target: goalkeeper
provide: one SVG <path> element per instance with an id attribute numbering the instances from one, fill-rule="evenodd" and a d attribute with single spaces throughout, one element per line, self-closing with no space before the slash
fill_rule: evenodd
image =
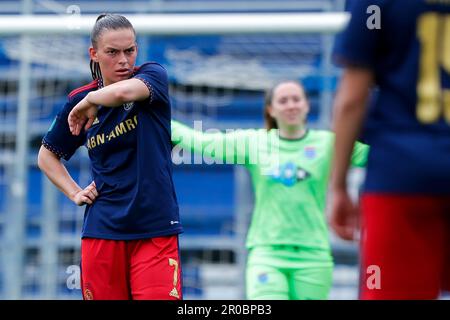
<path id="1" fill-rule="evenodd" d="M 335 134 L 327 131 L 312 130 L 307 128 L 306 118 L 310 108 L 303 86 L 293 81 L 285 81 L 275 86 L 267 93 L 264 112 L 266 129 L 254 130 L 245 130 L 223 133 L 203 133 L 172 120 L 172 140 L 175 145 L 174 151 L 181 148 L 186 149 L 202 154 L 222 163 L 244 164 L 251 174 L 255 195 L 255 206 L 246 244 L 249 251 L 246 272 L 246 294 L 248 299 L 327 299 L 332 281 L 333 261 L 329 242 L 325 211 L 326 195 Z M 357 142 L 353 152 L 352 163 L 357 166 L 365 166 L 368 146 Z"/>

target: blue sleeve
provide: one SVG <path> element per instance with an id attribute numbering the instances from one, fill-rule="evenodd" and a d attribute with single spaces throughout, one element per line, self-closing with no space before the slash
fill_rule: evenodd
<path id="1" fill-rule="evenodd" d="M 69 160 L 78 148 L 84 144 L 86 139 L 86 134 L 84 130 L 77 136 L 74 135 L 70 132 L 68 124 L 68 116 L 72 108 L 82 99 L 70 98 L 61 111 L 57 114 L 48 131 L 42 139 L 42 145 L 62 159 Z"/>
<path id="2" fill-rule="evenodd" d="M 351 66 L 366 67 L 372 69 L 376 66 L 376 59 L 380 44 L 380 36 L 383 26 L 383 14 L 382 5 L 383 1 L 365 0 L 358 0 L 349 2 L 349 8 L 351 15 L 350 20 L 345 30 L 336 36 L 333 53 L 333 62 L 339 66 Z M 381 29 L 369 29 L 367 23 L 368 19 L 372 16 L 373 12 L 367 9 L 372 5 L 377 5 L 380 9 L 380 13 Z"/>
<path id="3" fill-rule="evenodd" d="M 157 63 L 150 62 L 142 65 L 138 70 L 133 78 L 139 79 L 144 82 L 148 89 L 150 93 L 149 102 L 151 104 L 157 101 L 165 103 L 169 103 L 169 99 L 168 78 L 167 73 L 164 67 Z"/>

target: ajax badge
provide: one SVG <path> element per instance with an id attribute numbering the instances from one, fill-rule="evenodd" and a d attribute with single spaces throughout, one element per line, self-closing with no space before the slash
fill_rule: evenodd
<path id="1" fill-rule="evenodd" d="M 125 111 L 128 111 L 132 109 L 134 105 L 134 102 L 129 102 L 123 105 Z"/>

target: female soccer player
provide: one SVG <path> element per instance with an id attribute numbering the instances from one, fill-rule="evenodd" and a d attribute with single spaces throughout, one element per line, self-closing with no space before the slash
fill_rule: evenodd
<path id="1" fill-rule="evenodd" d="M 246 274 L 246 290 L 248 299 L 326 299 L 331 288 L 333 264 L 325 215 L 326 194 L 333 147 L 334 136 L 331 132 L 307 129 L 306 122 L 309 106 L 303 87 L 298 82 L 288 81 L 279 84 L 269 91 L 266 97 L 264 116 L 266 121 L 266 130 L 242 130 L 230 133 L 202 133 L 172 120 L 172 141 L 179 147 L 192 150 L 212 158 L 220 162 L 244 164 L 251 174 L 255 196 L 255 206 L 247 240 L 249 252 Z M 364 166 L 368 147 L 362 144 L 357 144 L 354 151 L 352 161 L 356 166 Z"/>
<path id="2" fill-rule="evenodd" d="M 81 263 L 83 299 L 181 299 L 181 273 L 178 243 L 178 234 L 183 231 L 179 219 L 178 206 L 172 179 L 170 109 L 167 74 L 162 66 L 153 62 L 146 63 L 136 69 L 137 44 L 134 28 L 126 18 L 119 15 L 108 14 L 99 16 L 91 33 L 92 46 L 89 50 L 93 82 L 70 93 L 67 102 L 44 137 L 39 154 L 39 166 L 56 186 L 78 205 L 87 204 L 85 212 L 81 248 Z M 83 144 L 87 146 L 92 167 L 93 182 L 83 190 L 75 183 L 59 159 L 69 160 L 76 150 Z"/>

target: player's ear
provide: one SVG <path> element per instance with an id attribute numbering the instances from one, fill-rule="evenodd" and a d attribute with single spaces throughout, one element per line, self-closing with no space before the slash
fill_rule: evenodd
<path id="1" fill-rule="evenodd" d="M 89 53 L 90 59 L 94 61 L 94 62 L 98 62 L 97 51 L 94 47 L 91 46 L 89 49 Z"/>
<path id="2" fill-rule="evenodd" d="M 310 111 L 310 107 L 309 100 L 306 100 L 306 105 L 305 114 L 308 114 Z"/>
<path id="3" fill-rule="evenodd" d="M 302 85 L 302 89 L 301 96 L 302 94 L 302 99 L 304 99 L 306 108 L 305 113 L 308 114 L 310 110 L 310 105 L 308 97 L 303 86 Z"/>
<path id="4" fill-rule="evenodd" d="M 275 119 L 275 117 L 273 113 L 273 109 L 272 105 L 267 105 L 266 109 L 268 114 L 273 118 Z"/>

